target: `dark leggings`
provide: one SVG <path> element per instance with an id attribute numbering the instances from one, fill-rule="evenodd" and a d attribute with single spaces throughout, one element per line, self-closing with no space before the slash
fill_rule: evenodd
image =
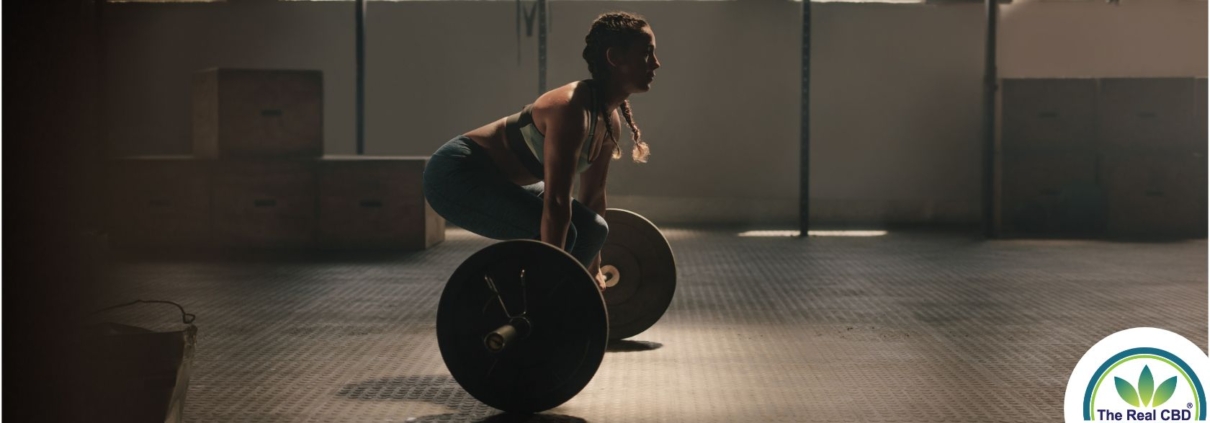
<path id="1" fill-rule="evenodd" d="M 423 187 L 425 196 L 432 208 L 449 222 L 476 234 L 497 240 L 522 239 L 540 239 L 543 210 L 543 199 L 539 197 L 544 191 L 544 182 L 521 187 L 509 181 L 494 163 L 486 150 L 465 136 L 459 136 L 447 142 L 433 154 L 423 174 Z M 572 217 L 564 248 L 584 266 L 589 266 L 598 254 L 606 239 L 608 228 L 604 219 L 577 200 L 572 202 Z"/>

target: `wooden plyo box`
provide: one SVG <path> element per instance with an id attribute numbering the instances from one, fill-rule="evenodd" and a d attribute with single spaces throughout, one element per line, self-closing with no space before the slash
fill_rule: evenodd
<path id="1" fill-rule="evenodd" d="M 422 176 L 429 157 L 379 156 L 324 156 L 319 167 L 319 200 L 318 243 L 320 247 L 334 249 L 363 249 L 376 248 L 419 250 L 433 246 L 444 240 L 445 221 L 427 204 L 422 187 Z"/>
<path id="2" fill-rule="evenodd" d="M 213 161 L 195 159 L 189 156 L 141 156 L 117 159 L 110 162 L 108 206 L 110 227 L 110 242 L 116 247 L 192 247 L 208 245 L 212 240 L 210 235 L 211 215 L 210 195 Z"/>
<path id="3" fill-rule="evenodd" d="M 1096 109 L 1097 81 L 1093 79 L 1007 79 L 1003 81 L 1002 141 L 1004 150 L 1009 152 L 1028 151 L 1048 151 L 1089 152 L 1093 150 L 1096 137 Z"/>
<path id="4" fill-rule="evenodd" d="M 288 248 L 313 246 L 315 239 L 316 207 L 316 160 L 225 160 L 216 162 L 213 191 L 213 236 L 221 247 L 275 247 Z"/>
<path id="5" fill-rule="evenodd" d="M 1148 154 L 1131 153 L 1107 155 L 1099 171 L 1106 187 L 1108 202 L 1107 207 L 1108 231 L 1111 236 L 1138 237 L 1183 237 L 1206 238 L 1207 188 L 1207 165 L 1205 156 L 1197 153 L 1175 154 L 1154 153 Z"/>
<path id="6" fill-rule="evenodd" d="M 1009 235 L 1064 235 L 1098 233 L 1104 223 L 1102 190 L 1096 183 L 1096 155 L 1089 153 L 1063 152 L 1005 154 L 1002 160 L 1003 172 L 1001 212 L 1004 229 Z"/>
<path id="7" fill-rule="evenodd" d="M 209 69 L 195 73 L 193 80 L 193 154 L 202 158 L 317 158 L 323 154 L 323 84 L 321 71 L 295 70 Z"/>
<path id="8" fill-rule="evenodd" d="M 1179 151 L 1202 150 L 1197 144 L 1204 136 L 1206 128 L 1196 128 L 1199 124 L 1197 100 L 1197 81 L 1193 78 L 1107 78 L 1101 80 L 1098 101 L 1098 134 L 1102 147 L 1115 151 L 1135 150 L 1154 151 Z"/>

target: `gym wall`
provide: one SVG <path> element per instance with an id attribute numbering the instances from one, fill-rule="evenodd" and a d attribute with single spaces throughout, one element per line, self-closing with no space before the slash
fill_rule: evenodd
<path id="1" fill-rule="evenodd" d="M 653 24 L 663 65 L 651 92 L 632 97 L 635 117 L 654 152 L 649 164 L 616 161 L 610 175 L 610 206 L 631 208 L 660 223 L 719 223 L 749 225 L 792 225 L 797 219 L 800 61 L 800 4 L 791 2 L 554 2 L 549 43 L 547 88 L 588 76 L 580 54 L 588 23 L 599 13 L 620 8 L 644 14 Z M 818 224 L 847 226 L 891 224 L 974 224 L 980 219 L 980 109 L 984 27 L 982 3 L 935 5 L 819 3 L 813 4 L 812 135 L 812 215 Z M 349 2 L 238 2 L 223 4 L 110 4 L 104 13 L 108 42 L 106 121 L 111 154 L 189 154 L 189 79 L 195 70 L 210 67 L 318 69 L 325 73 L 325 150 L 329 155 L 354 152 L 353 4 Z M 514 2 L 404 2 L 370 2 L 367 24 L 367 154 L 426 155 L 452 137 L 518 110 L 537 95 L 537 38 L 522 34 L 518 45 Z M 1003 76 L 1154 75 L 1205 76 L 1204 2 L 1167 0 L 1110 6 L 1098 1 L 1017 5 L 1005 13 L 1001 42 Z M 1036 43 L 1039 31 L 1062 41 Z M 1189 19 L 1164 19 L 1169 15 L 1194 16 Z"/>

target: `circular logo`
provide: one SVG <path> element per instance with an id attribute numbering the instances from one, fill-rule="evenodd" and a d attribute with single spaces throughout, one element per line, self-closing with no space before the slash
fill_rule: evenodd
<path id="1" fill-rule="evenodd" d="M 1204 378 L 1210 378 L 1210 358 L 1196 345 L 1176 333 L 1156 328 L 1135 328 L 1114 333 L 1094 345 L 1078 362 L 1067 384 L 1064 406 L 1065 421 L 1069 423 L 1088 421 L 1207 421 L 1207 399 L 1203 384 Z"/>

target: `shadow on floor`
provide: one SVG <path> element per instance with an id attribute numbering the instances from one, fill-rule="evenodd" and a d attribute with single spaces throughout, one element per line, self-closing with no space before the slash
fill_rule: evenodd
<path id="1" fill-rule="evenodd" d="M 472 421 L 479 423 L 586 423 L 587 421 L 581 418 L 570 416 L 554 414 L 520 414 L 503 413 L 476 420 L 471 420 L 475 417 L 464 414 L 447 414 L 417 417 L 413 420 L 406 420 L 409 422 L 427 422 Z"/>
<path id="2" fill-rule="evenodd" d="M 447 375 L 431 375 L 429 376 L 405 376 L 381 378 L 348 384 L 338 391 L 337 396 L 359 400 L 404 400 L 423 401 L 445 406 L 475 401 L 453 378 Z"/>
<path id="3" fill-rule="evenodd" d="M 663 347 L 663 344 L 648 341 L 628 340 L 609 341 L 606 351 L 609 352 L 638 352 L 655 350 Z"/>
<path id="4" fill-rule="evenodd" d="M 350 250 L 290 248 L 195 248 L 184 247 L 146 248 L 128 247 L 130 248 L 111 248 L 105 252 L 111 260 L 118 262 L 159 262 L 172 263 L 179 262 L 202 263 L 247 263 L 251 264 L 264 263 L 284 264 L 295 263 L 327 263 L 332 264 L 387 263 L 421 259 L 427 254 L 432 254 L 429 250 L 379 249 Z"/>
<path id="5" fill-rule="evenodd" d="M 503 413 L 477 401 L 466 392 L 450 375 L 431 375 L 429 376 L 406 376 L 382 378 L 353 383 L 344 386 L 336 395 L 349 399 L 370 401 L 399 400 L 422 401 L 456 409 L 460 412 L 436 415 L 422 416 L 407 420 L 408 422 L 461 421 L 472 421 L 482 423 L 583 423 L 587 421 L 577 417 L 554 414 L 519 414 Z"/>

